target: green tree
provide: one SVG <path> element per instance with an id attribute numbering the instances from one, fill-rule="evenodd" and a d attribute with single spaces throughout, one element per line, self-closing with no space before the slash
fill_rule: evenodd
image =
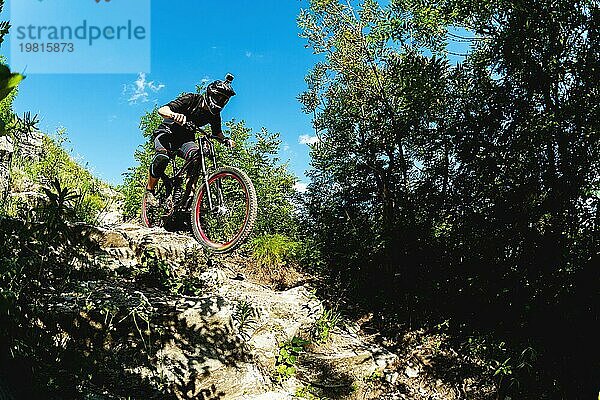
<path id="1" fill-rule="evenodd" d="M 587 305 L 597 303 L 597 291 L 590 282 L 599 280 L 598 270 L 593 265 L 598 259 L 598 189 L 600 185 L 599 84 L 596 78 L 598 67 L 600 4 L 596 1 L 559 0 L 485 3 L 483 7 L 470 7 L 451 1 L 441 3 L 449 10 L 454 10 L 454 23 L 468 26 L 480 39 L 464 66 L 454 76 L 454 109 L 448 118 L 448 132 L 455 147 L 455 162 L 448 239 L 454 258 L 451 266 L 461 270 L 449 286 L 460 285 L 464 296 L 459 303 L 471 316 L 484 306 L 490 316 L 503 314 L 502 322 L 494 318 L 478 318 L 481 325 L 513 332 L 518 328 L 518 338 L 524 342 L 532 337 L 543 337 L 535 342 L 545 350 L 541 363 L 557 372 L 569 365 L 568 372 L 559 372 L 567 397 L 579 397 L 596 379 L 586 371 L 597 370 L 597 355 L 590 358 L 587 346 L 577 345 L 592 340 L 587 327 L 594 319 L 594 310 Z M 567 349 L 567 341 L 575 344 Z"/>
<path id="2" fill-rule="evenodd" d="M 142 199 L 148 177 L 148 173 L 151 162 L 154 155 L 154 143 L 152 139 L 152 134 L 162 121 L 162 117 L 158 114 L 156 106 L 152 111 L 145 113 L 141 118 L 139 127 L 142 132 L 145 142 L 137 147 L 134 153 L 134 158 L 137 163 L 135 166 L 129 168 L 124 174 L 124 182 L 118 189 L 123 193 L 124 197 L 123 211 L 124 217 L 132 219 L 139 219 L 141 208 Z"/>
<path id="3" fill-rule="evenodd" d="M 314 0 L 298 19 L 304 36 L 321 59 L 307 77 L 308 90 L 300 96 L 306 112 L 313 114 L 320 141 L 312 148 L 312 171 L 305 216 L 330 267 L 324 271 L 365 306 L 382 305 L 408 311 L 407 316 L 452 315 L 475 329 L 494 330 L 497 335 L 510 335 L 514 343 L 545 337 L 535 342 L 546 351 L 542 359 L 560 371 L 559 365 L 568 363 L 573 374 L 561 372 L 561 379 L 571 394 L 583 392 L 581 382 L 592 383 L 591 368 L 579 368 L 586 350 L 559 350 L 566 336 L 581 344 L 590 342 L 587 326 L 593 321 L 588 304 L 597 304 L 597 268 L 591 268 L 598 259 L 598 199 L 600 175 L 598 56 L 600 7 L 597 1 L 424 1 L 396 0 L 384 7 L 371 0 L 358 3 Z M 448 41 L 469 41 L 469 55 L 455 67 L 448 62 Z M 465 36 L 448 26 L 466 28 Z M 562 315 L 566 322 L 557 325 L 556 315 Z"/>
<path id="4" fill-rule="evenodd" d="M 20 74 L 15 73 L 11 73 L 9 68 L 3 63 L 4 59 L 0 56 L 0 101 L 6 98 L 21 81 L 24 77 Z M 0 21 L 0 45 L 3 43 L 5 35 L 8 34 L 10 27 L 10 23 L 7 21 Z M 0 12 L 2 11 L 4 4 L 4 0 L 0 0 Z M 0 126 L 0 134 L 4 128 L 3 126 Z"/>
<path id="5" fill-rule="evenodd" d="M 434 45 L 434 56 L 426 56 L 424 46 L 429 41 L 408 34 L 413 30 L 425 39 L 427 31 L 413 23 L 395 4 L 384 10 L 376 1 L 366 1 L 355 7 L 335 1 L 322 2 L 314 1 L 309 9 L 300 14 L 299 23 L 309 44 L 322 59 L 307 77 L 308 90 L 300 96 L 306 112 L 315 114 L 314 121 L 320 140 L 312 149 L 312 173 L 307 208 L 307 223 L 312 224 L 328 260 L 339 269 L 340 286 L 363 290 L 395 285 L 393 277 L 401 267 L 407 274 L 424 265 L 434 224 L 444 219 L 438 211 L 448 189 L 447 179 L 442 176 L 448 169 L 448 140 L 441 133 L 444 122 L 443 114 L 447 106 L 448 62 Z"/>
<path id="6" fill-rule="evenodd" d="M 239 167 L 248 173 L 256 188 L 258 197 L 259 212 L 254 231 L 254 235 L 261 235 L 269 233 L 280 233 L 294 236 L 296 228 L 293 203 L 296 193 L 293 187 L 297 179 L 288 170 L 287 163 L 282 161 L 278 156 L 281 141 L 278 133 L 271 133 L 264 129 L 255 133 L 242 122 L 231 121 L 226 124 L 226 135 L 231 137 L 237 143 L 233 149 L 228 149 L 216 143 L 217 154 L 220 165 L 230 165 Z M 142 116 L 140 127 L 146 140 L 136 151 L 134 156 L 138 164 L 127 171 L 121 190 L 125 195 L 125 215 L 130 218 L 138 218 L 140 211 L 141 200 L 147 179 L 149 166 L 155 153 L 152 138 L 152 134 L 162 120 L 156 109 Z"/>

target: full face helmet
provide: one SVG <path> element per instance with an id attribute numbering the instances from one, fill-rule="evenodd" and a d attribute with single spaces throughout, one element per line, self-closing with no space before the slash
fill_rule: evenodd
<path id="1" fill-rule="evenodd" d="M 230 98 L 236 94 L 231 85 L 234 78 L 233 74 L 227 74 L 224 81 L 218 80 L 213 82 L 209 84 L 206 90 L 206 100 L 211 113 L 215 114 L 221 111 L 225 105 L 226 105 Z"/>

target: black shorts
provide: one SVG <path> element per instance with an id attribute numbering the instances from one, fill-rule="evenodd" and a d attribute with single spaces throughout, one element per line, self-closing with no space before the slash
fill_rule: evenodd
<path id="1" fill-rule="evenodd" d="M 173 152 L 186 160 L 194 151 L 199 149 L 198 145 L 193 134 L 187 135 L 182 135 L 183 137 L 179 138 L 175 138 L 172 132 L 168 129 L 159 129 L 154 133 L 155 138 L 154 141 L 155 150 L 158 152 Z"/>

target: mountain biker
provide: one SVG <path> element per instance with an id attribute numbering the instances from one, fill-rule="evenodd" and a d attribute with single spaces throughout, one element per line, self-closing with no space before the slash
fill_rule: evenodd
<path id="1" fill-rule="evenodd" d="M 229 147 L 233 147 L 235 143 L 231 139 L 224 136 L 222 130 L 220 113 L 231 97 L 236 94 L 231 85 L 234 77 L 228 73 L 224 81 L 217 80 L 209 84 L 204 94 L 187 93 L 159 108 L 158 112 L 164 119 L 160 125 L 153 134 L 156 153 L 149 168 L 149 175 L 146 190 L 146 200 L 149 206 L 158 206 L 154 191 L 159 179 L 163 174 L 169 162 L 169 152 L 175 152 L 186 160 L 192 157 L 199 148 L 195 140 L 195 132 L 186 125 L 189 120 L 199 127 L 210 124 L 212 135 Z"/>

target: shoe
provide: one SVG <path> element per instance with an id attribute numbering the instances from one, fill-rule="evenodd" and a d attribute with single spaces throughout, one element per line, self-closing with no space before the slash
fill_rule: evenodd
<path id="1" fill-rule="evenodd" d="M 152 191 L 148 190 L 147 189 L 145 195 L 146 205 L 149 207 L 153 207 L 155 208 L 159 206 L 159 202 Z"/>

